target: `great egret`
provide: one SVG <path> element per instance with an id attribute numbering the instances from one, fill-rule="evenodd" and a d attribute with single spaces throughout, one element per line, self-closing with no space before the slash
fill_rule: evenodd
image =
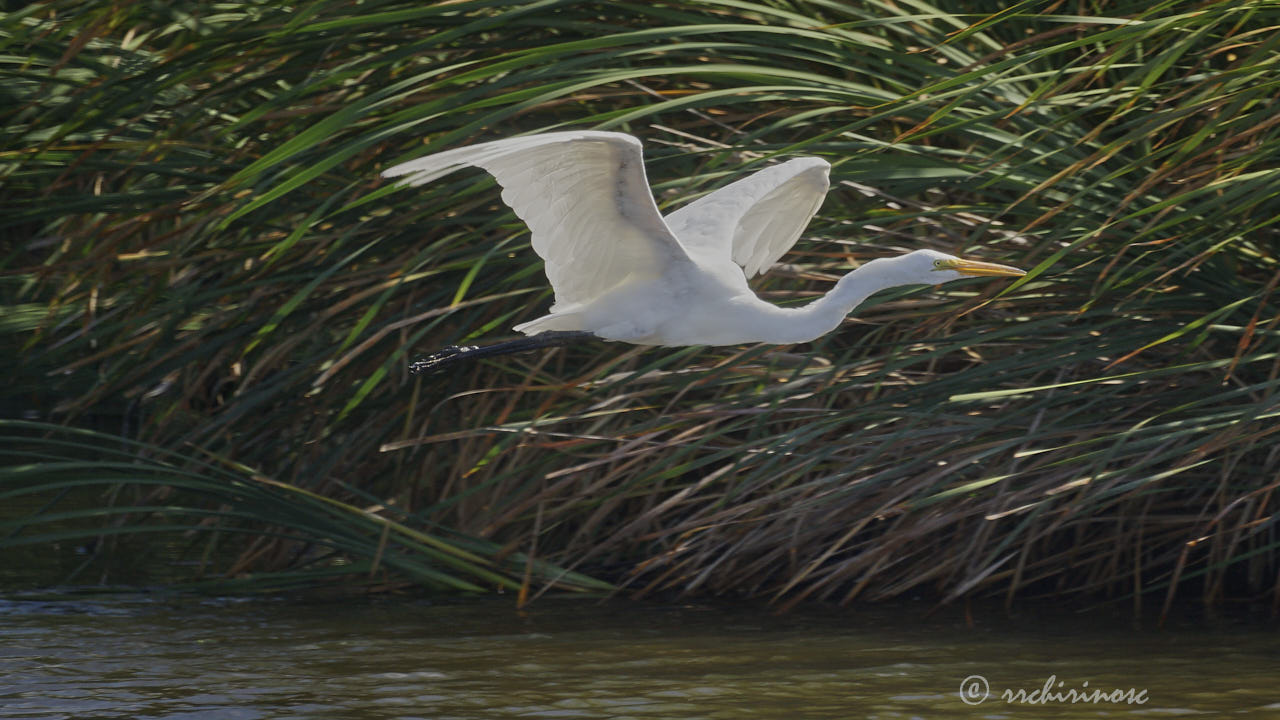
<path id="1" fill-rule="evenodd" d="M 451 360 L 511 352 L 593 338 L 647 345 L 731 345 L 747 343 L 791 344 L 813 340 L 837 328 L 849 312 L 877 290 L 908 284 L 937 284 L 972 276 L 1020 276 L 1026 273 L 1013 267 L 963 259 L 931 250 L 919 250 L 896 257 L 871 260 L 841 278 L 828 294 L 802 307 L 780 308 L 756 297 L 746 279 L 764 271 L 790 249 L 821 204 L 829 186 L 829 163 L 817 157 L 800 157 L 763 169 L 662 217 L 648 188 L 639 139 L 618 132 L 566 131 L 510 138 L 437 153 L 391 167 L 381 174 L 385 177 L 406 176 L 407 185 L 418 186 L 470 165 L 487 170 L 503 188 L 501 197 L 531 229 L 533 248 L 542 259 L 556 298 L 547 315 L 514 327 L 530 337 L 483 347 L 451 347 L 413 363 L 413 371 L 433 369 Z"/>

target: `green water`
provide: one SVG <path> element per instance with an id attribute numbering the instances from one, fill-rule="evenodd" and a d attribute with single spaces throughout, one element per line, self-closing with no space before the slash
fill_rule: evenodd
<path id="1" fill-rule="evenodd" d="M 929 606 L 802 611 L 779 617 L 762 609 L 723 604 L 650 605 L 624 601 L 543 600 L 521 613 L 505 598 L 443 603 L 407 600 L 310 603 L 127 596 L 93 600 L 22 596 L 0 599 L 0 718 L 147 718 L 241 720 L 289 718 L 681 718 L 1146 718 L 1184 715 L 1280 717 L 1280 647 L 1275 626 L 1263 622 L 1186 620 L 1163 629 L 1141 629 L 1105 610 L 1085 614 L 975 609 L 968 621 L 957 608 L 925 618 Z M 1146 702 L 1074 701 L 1029 695 L 1048 682 L 1054 691 L 1123 690 Z M 992 695 L 978 704 L 965 704 L 960 695 L 961 682 L 972 676 L 984 676 Z M 1001 693 L 1021 689 L 1023 702 L 1001 700 Z"/>

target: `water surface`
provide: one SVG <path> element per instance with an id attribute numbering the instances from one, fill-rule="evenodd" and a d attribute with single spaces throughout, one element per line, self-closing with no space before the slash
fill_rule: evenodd
<path id="1" fill-rule="evenodd" d="M 798 611 L 780 617 L 763 608 L 721 604 L 648 605 L 627 601 L 541 600 L 522 613 L 505 597 L 439 603 L 408 599 L 316 603 L 134 596 L 96 598 L 22 596 L 0 599 L 0 718 L 143 718 L 242 720 L 289 718 L 404 719 L 417 718 L 927 718 L 968 717 L 1143 718 L 1194 715 L 1280 716 L 1280 648 L 1274 626 L 1262 622 L 1187 620 L 1165 629 L 1142 629 L 1104 609 L 1085 614 L 1022 610 L 1010 617 L 1002 610 L 944 610 L 926 618 L 930 605 Z M 1134 701 L 1070 701 L 1066 692 L 1129 691 Z M 969 679 L 969 705 L 959 692 Z M 1020 690 L 1020 701 L 1000 697 Z"/>

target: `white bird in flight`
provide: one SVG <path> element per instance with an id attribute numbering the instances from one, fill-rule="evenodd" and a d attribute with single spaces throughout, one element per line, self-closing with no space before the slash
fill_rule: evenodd
<path id="1" fill-rule="evenodd" d="M 823 201 L 829 186 L 829 163 L 817 157 L 801 157 L 768 167 L 707 195 L 663 217 L 648 187 L 639 139 L 619 132 L 567 131 L 515 137 L 433 154 L 385 169 L 383 177 L 406 176 L 407 185 L 418 186 L 472 165 L 488 171 L 503 189 L 501 197 L 531 229 L 533 250 L 542 258 L 556 299 L 546 315 L 513 328 L 531 337 L 483 347 L 451 347 L 413 363 L 413 371 L 435 369 L 452 360 L 525 350 L 591 338 L 659 346 L 803 343 L 836 329 L 848 313 L 876 291 L 902 285 L 937 284 L 973 276 L 1023 276 L 1021 269 L 924 250 L 868 261 L 842 277 L 830 292 L 803 307 L 778 307 L 757 297 L 746 280 L 765 271 L 792 247 Z"/>

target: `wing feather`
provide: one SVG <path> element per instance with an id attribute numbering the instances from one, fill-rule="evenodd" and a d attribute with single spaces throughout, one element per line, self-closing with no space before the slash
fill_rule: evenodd
<path id="1" fill-rule="evenodd" d="M 823 202 L 829 187 L 829 164 L 818 157 L 801 157 L 767 168 L 703 197 L 668 215 L 666 219 L 668 225 L 690 253 L 730 259 L 741 267 L 748 278 L 765 271 L 792 247 Z"/>
<path id="2" fill-rule="evenodd" d="M 501 199 L 531 228 L 533 250 L 544 259 L 546 272 L 559 304 L 585 303 L 634 274 L 662 275 L 670 262 L 689 260 L 682 245 L 664 221 L 652 197 L 644 171 L 641 143 L 634 137 L 620 133 L 593 131 L 568 131 L 511 138 L 441 152 L 391 167 L 382 173 L 385 177 L 407 176 L 408 185 L 419 186 L 467 166 L 477 166 L 491 173 L 502 188 Z"/>

